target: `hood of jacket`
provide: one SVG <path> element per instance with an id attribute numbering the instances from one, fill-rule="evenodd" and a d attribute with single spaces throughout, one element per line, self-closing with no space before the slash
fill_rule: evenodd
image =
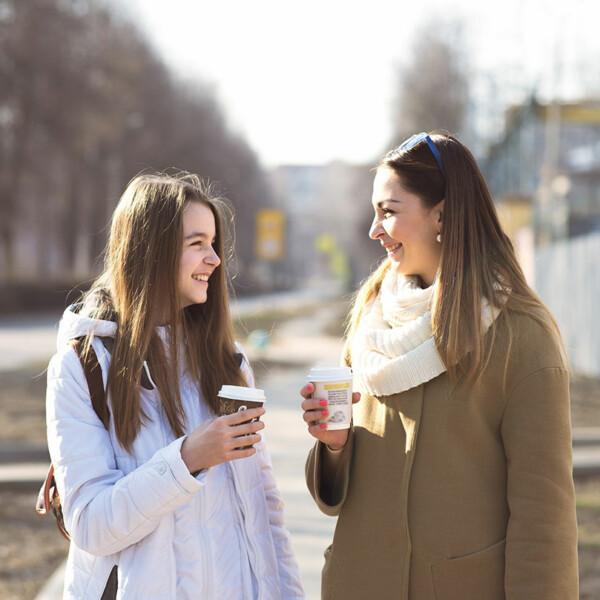
<path id="1" fill-rule="evenodd" d="M 61 350 L 72 339 L 93 333 L 97 337 L 114 337 L 116 332 L 116 323 L 111 321 L 98 319 L 80 314 L 82 309 L 83 305 L 80 303 L 69 306 L 64 312 L 59 324 L 57 339 L 57 350 Z"/>

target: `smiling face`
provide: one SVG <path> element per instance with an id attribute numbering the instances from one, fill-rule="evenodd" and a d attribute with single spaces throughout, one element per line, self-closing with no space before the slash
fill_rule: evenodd
<path id="1" fill-rule="evenodd" d="M 375 210 L 375 216 L 369 234 L 372 239 L 378 240 L 386 250 L 396 272 L 403 275 L 415 275 L 421 278 L 426 288 L 434 282 L 441 255 L 441 244 L 435 240 L 440 231 L 444 200 L 431 209 L 424 207 L 420 198 L 403 187 L 399 178 L 392 169 L 383 166 L 377 170 L 374 182 L 372 202 Z"/>
<path id="2" fill-rule="evenodd" d="M 180 263 L 179 282 L 180 310 L 193 304 L 198 304 L 206 302 L 210 276 L 219 265 L 221 261 L 213 247 L 216 235 L 215 218 L 210 208 L 201 202 L 190 202 L 183 212 L 183 245 Z"/>

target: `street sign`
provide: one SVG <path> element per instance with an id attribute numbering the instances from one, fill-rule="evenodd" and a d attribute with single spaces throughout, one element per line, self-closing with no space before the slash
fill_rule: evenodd
<path id="1" fill-rule="evenodd" d="M 281 210 L 271 208 L 259 210 L 256 216 L 256 239 L 255 252 L 258 259 L 275 262 L 283 259 L 285 252 L 285 216 Z"/>

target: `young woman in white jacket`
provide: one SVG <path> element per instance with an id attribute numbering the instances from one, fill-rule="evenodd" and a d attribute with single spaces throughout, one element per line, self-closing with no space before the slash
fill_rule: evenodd
<path id="1" fill-rule="evenodd" d="M 242 422 L 265 413 L 264 408 L 251 409 L 240 415 L 218 416 L 218 391 L 222 384 L 253 386 L 253 374 L 240 348 L 235 344 L 229 310 L 224 257 L 226 244 L 222 201 L 209 196 L 196 176 L 141 175 L 130 182 L 115 211 L 106 253 L 106 270 L 79 304 L 66 310 L 59 329 L 57 354 L 52 358 L 48 371 L 47 416 L 49 447 L 71 544 L 67 564 L 64 598 L 94 600 L 108 597 L 116 582 L 116 598 L 136 600 L 223 600 L 304 598 L 298 569 L 284 521 L 281 497 L 272 472 L 271 461 L 260 434 L 264 421 Z M 102 371 L 110 417 L 107 430 L 95 412 L 81 363 L 69 341 L 80 337 L 96 354 Z"/>

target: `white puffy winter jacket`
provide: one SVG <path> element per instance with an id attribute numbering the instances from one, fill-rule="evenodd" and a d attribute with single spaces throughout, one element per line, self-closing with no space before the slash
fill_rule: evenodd
<path id="1" fill-rule="evenodd" d="M 149 418 L 134 443 L 131 455 L 117 443 L 113 423 L 107 432 L 92 408 L 88 387 L 79 359 L 67 340 L 95 331 L 97 336 L 114 336 L 115 323 L 80 317 L 68 308 L 60 324 L 57 353 L 51 360 L 48 372 L 47 407 L 48 441 L 67 528 L 72 537 L 66 571 L 64 598 L 92 600 L 100 599 L 113 565 L 118 565 L 118 599 L 145 600 L 221 600 L 305 598 L 288 531 L 284 525 L 282 501 L 272 472 L 271 459 L 262 441 L 256 445 L 257 454 L 210 468 L 194 479 L 181 459 L 180 448 L 184 438 L 174 439 L 155 389 L 141 391 L 142 408 Z M 188 420 L 186 430 L 190 432 L 210 416 L 198 393 L 184 372 L 180 373 L 181 397 Z M 92 342 L 101 366 L 105 386 L 110 356 L 100 340 Z M 243 370 L 251 383 L 251 370 L 244 361 Z"/>

